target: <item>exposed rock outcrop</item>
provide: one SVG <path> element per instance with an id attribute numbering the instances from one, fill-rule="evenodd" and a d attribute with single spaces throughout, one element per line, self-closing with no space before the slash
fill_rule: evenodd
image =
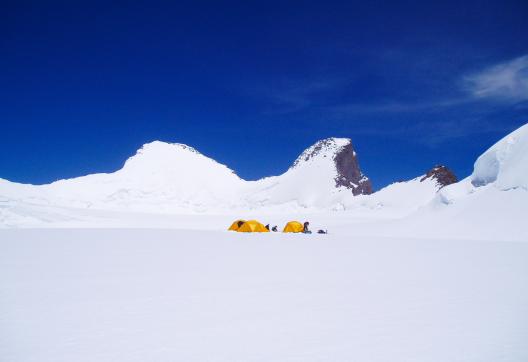
<path id="1" fill-rule="evenodd" d="M 434 179 L 437 183 L 440 189 L 441 188 L 451 184 L 458 182 L 456 175 L 449 169 L 445 166 L 441 165 L 437 165 L 428 171 L 425 175 L 420 181 L 422 182 L 428 179 Z"/>
<path id="2" fill-rule="evenodd" d="M 354 151 L 351 141 L 344 147 L 334 155 L 334 160 L 338 174 L 335 180 L 337 187 L 342 186 L 351 189 L 354 195 L 367 195 L 372 193 L 372 186 L 370 180 L 361 172 L 355 151 Z"/>

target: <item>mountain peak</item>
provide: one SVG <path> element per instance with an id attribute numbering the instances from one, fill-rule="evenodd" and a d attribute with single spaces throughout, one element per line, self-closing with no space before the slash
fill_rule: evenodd
<path id="1" fill-rule="evenodd" d="M 193 177 L 200 178 L 204 178 L 209 171 L 214 168 L 230 174 L 234 174 L 233 170 L 204 155 L 194 148 L 185 144 L 177 143 L 170 143 L 159 141 L 155 141 L 145 144 L 138 150 L 135 155 L 129 158 L 125 163 L 123 170 L 140 174 L 149 174 L 168 175 L 172 178 Z M 235 175 L 237 180 L 239 178 Z"/>
<path id="2" fill-rule="evenodd" d="M 351 144 L 351 140 L 347 138 L 337 138 L 333 137 L 317 141 L 317 142 L 313 145 L 306 149 L 293 163 L 292 168 L 295 168 L 304 163 L 308 162 L 313 159 L 317 157 L 327 157 L 332 158 L 344 147 Z"/>
<path id="3" fill-rule="evenodd" d="M 372 193 L 372 188 L 370 180 L 361 172 L 357 159 L 357 155 L 353 147 L 351 139 L 347 138 L 339 138 L 333 137 L 318 141 L 313 145 L 306 149 L 294 162 L 291 169 L 298 169 L 303 166 L 314 164 L 319 161 L 325 163 L 325 159 L 332 163 L 332 167 L 335 171 L 335 175 L 334 179 L 336 188 L 346 188 L 351 190 L 354 195 L 364 194 L 368 194 Z"/>
<path id="4" fill-rule="evenodd" d="M 194 148 L 185 144 L 179 143 L 172 143 L 156 140 L 151 142 L 143 144 L 141 148 L 137 152 L 137 154 L 141 154 L 147 152 L 172 152 L 180 150 L 185 150 L 197 154 L 202 154 Z"/>
<path id="5" fill-rule="evenodd" d="M 170 143 L 156 140 L 145 144 L 137 150 L 135 155 L 131 157 L 126 161 L 125 166 L 129 165 L 132 163 L 145 162 L 157 164 L 161 162 L 172 162 L 178 159 L 179 160 L 189 158 L 194 158 L 197 156 L 205 157 L 198 151 L 192 147 L 181 143 Z"/>

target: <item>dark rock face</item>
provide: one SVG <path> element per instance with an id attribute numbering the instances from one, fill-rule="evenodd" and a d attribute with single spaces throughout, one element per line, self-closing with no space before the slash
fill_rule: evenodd
<path id="1" fill-rule="evenodd" d="M 419 181 L 421 182 L 430 178 L 434 179 L 441 188 L 448 185 L 458 182 L 456 175 L 449 169 L 445 166 L 441 165 L 437 165 L 427 172 L 425 176 Z"/>
<path id="2" fill-rule="evenodd" d="M 338 174 L 335 179 L 336 187 L 345 187 L 351 190 L 354 195 L 367 195 L 372 193 L 372 186 L 370 180 L 361 172 L 355 151 L 354 150 L 351 142 L 334 155 L 334 160 Z"/>

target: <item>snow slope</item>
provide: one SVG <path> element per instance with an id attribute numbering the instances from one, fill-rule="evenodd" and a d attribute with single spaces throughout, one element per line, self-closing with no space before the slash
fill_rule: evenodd
<path id="1" fill-rule="evenodd" d="M 479 157 L 475 163 L 473 173 L 465 179 L 455 184 L 445 187 L 438 193 L 433 202 L 434 206 L 443 205 L 450 205 L 469 198 L 479 198 L 486 199 L 490 194 L 506 195 L 511 194 L 515 190 L 520 191 L 516 193 L 524 200 L 524 195 L 528 194 L 528 124 L 521 127 L 508 135 L 491 147 Z M 490 204 L 487 208 L 495 208 L 498 204 Z"/>
<path id="2" fill-rule="evenodd" d="M 370 195 L 363 195 L 352 198 L 346 198 L 340 202 L 343 202 L 341 209 L 361 214 L 377 215 L 378 217 L 399 218 L 407 215 L 417 210 L 431 201 L 435 196 L 440 187 L 434 178 L 423 179 L 424 175 L 408 181 L 394 183 Z"/>
<path id="3" fill-rule="evenodd" d="M 477 187 L 486 185 L 492 183 L 498 188 L 502 190 L 507 190 L 519 187 L 528 190 L 528 124 L 516 130 L 499 141 L 478 158 L 475 164 L 474 171 L 471 177 L 471 183 Z"/>

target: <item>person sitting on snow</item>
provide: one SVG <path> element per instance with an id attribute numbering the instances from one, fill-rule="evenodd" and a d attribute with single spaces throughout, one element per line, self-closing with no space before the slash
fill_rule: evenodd
<path id="1" fill-rule="evenodd" d="M 309 227 L 308 229 L 309 223 L 310 222 L 306 221 L 303 226 L 303 230 L 302 232 L 306 234 L 310 234 L 312 233 L 309 229 Z"/>
<path id="2" fill-rule="evenodd" d="M 277 226 L 276 225 L 272 227 L 272 231 L 275 232 L 279 231 L 278 230 Z"/>

